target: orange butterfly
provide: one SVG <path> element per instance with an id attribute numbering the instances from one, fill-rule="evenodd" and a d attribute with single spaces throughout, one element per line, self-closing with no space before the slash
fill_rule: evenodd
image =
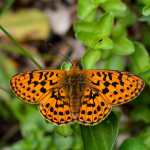
<path id="1" fill-rule="evenodd" d="M 40 103 L 39 108 L 40 113 L 45 119 L 54 124 L 59 125 L 65 125 L 76 121 L 81 124 L 88 125 L 94 125 L 98 123 L 107 117 L 111 110 L 113 106 L 122 104 L 127 102 L 133 99 L 139 95 L 142 90 L 144 86 L 144 81 L 139 77 L 133 74 L 124 71 L 106 70 L 98 70 L 94 69 L 90 70 L 80 70 L 77 66 L 77 61 L 74 59 L 72 67 L 69 71 L 59 70 L 42 70 L 30 71 L 18 74 L 11 78 L 10 85 L 14 93 L 21 99 L 26 102 L 34 104 Z"/>

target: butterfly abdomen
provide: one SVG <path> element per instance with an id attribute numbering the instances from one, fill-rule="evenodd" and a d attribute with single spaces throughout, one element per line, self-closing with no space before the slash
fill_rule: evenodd
<path id="1" fill-rule="evenodd" d="M 70 77 L 70 105 L 72 113 L 72 115 L 73 119 L 77 119 L 79 111 L 80 102 L 79 97 L 79 77 L 75 75 L 74 75 Z"/>

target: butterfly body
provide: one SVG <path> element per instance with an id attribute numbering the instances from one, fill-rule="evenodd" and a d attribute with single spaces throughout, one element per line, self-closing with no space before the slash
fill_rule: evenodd
<path id="1" fill-rule="evenodd" d="M 80 70 L 77 66 L 77 61 L 74 59 L 72 67 L 69 71 L 59 70 L 38 70 L 21 73 L 12 77 L 10 81 L 10 85 L 14 93 L 20 98 L 24 101 L 33 104 L 40 103 L 39 108 L 40 113 L 45 119 L 54 124 L 59 125 L 65 125 L 76 121 L 82 124 L 87 125 L 94 125 L 106 118 L 114 105 L 119 105 L 127 102 L 137 97 L 142 90 L 144 86 L 144 81 L 139 77 L 133 74 L 124 71 L 108 70 L 100 70 L 96 69 L 88 70 Z"/>
<path id="2" fill-rule="evenodd" d="M 82 90 L 81 89 L 82 79 L 81 75 L 81 71 L 77 66 L 77 61 L 75 60 L 74 59 L 73 64 L 72 68 L 69 70 L 68 74 L 69 72 L 69 82 L 67 83 L 70 83 L 70 105 L 72 113 L 73 120 L 74 119 L 76 120 L 78 117 L 79 110 L 81 103 L 80 105 L 81 100 L 80 98 L 80 94 Z"/>

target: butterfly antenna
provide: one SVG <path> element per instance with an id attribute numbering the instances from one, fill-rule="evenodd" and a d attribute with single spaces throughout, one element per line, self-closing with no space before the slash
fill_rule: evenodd
<path id="1" fill-rule="evenodd" d="M 45 42 L 52 46 L 53 48 L 63 56 L 68 60 L 69 60 L 72 65 L 72 62 L 65 56 L 60 52 L 59 51 L 59 50 L 54 47 L 50 42 L 46 40 Z"/>
<path id="2" fill-rule="evenodd" d="M 79 59 L 77 63 L 90 52 L 97 44 L 103 40 L 104 39 L 100 39 L 88 52 L 83 56 Z"/>

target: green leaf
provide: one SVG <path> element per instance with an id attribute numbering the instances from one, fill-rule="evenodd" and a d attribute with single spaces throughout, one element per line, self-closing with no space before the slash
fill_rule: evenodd
<path id="1" fill-rule="evenodd" d="M 93 50 L 89 52 L 86 56 L 82 58 L 81 62 L 84 70 L 91 69 L 93 69 L 95 65 L 96 62 L 100 59 L 101 55 L 101 51 L 99 50 Z M 84 55 L 90 50 L 89 48 L 85 53 Z"/>
<path id="2" fill-rule="evenodd" d="M 138 139 L 140 139 L 142 141 L 150 148 L 150 126 L 148 126 L 144 128 L 138 137 Z"/>
<path id="3" fill-rule="evenodd" d="M 78 20 L 80 21 L 76 21 L 74 24 L 74 30 L 76 33 L 80 31 L 86 31 L 91 32 L 89 31 L 94 32 L 94 24 L 89 22 L 85 21 Z M 93 24 L 93 26 L 91 25 Z"/>
<path id="4" fill-rule="evenodd" d="M 142 46 L 142 44 L 138 42 L 134 42 L 135 52 L 129 56 L 131 56 L 132 65 L 134 66 L 134 67 L 136 74 L 142 73 L 148 70 L 149 69 L 150 69 L 149 59 L 149 55 L 146 49 L 145 48 L 143 44 Z"/>
<path id="5" fill-rule="evenodd" d="M 36 149 L 37 145 L 37 143 L 32 141 L 22 140 L 18 142 L 16 142 L 16 143 L 12 145 L 11 149 L 14 150 L 22 150 L 20 149 L 25 150 L 31 150 Z"/>
<path id="6" fill-rule="evenodd" d="M 120 55 L 128 55 L 132 54 L 135 50 L 134 46 L 131 41 L 124 37 L 119 37 L 121 38 L 114 39 L 113 42 L 114 42 L 113 49 L 112 50 L 116 53 Z"/>
<path id="7" fill-rule="evenodd" d="M 81 31 L 77 33 L 76 34 L 77 39 L 84 43 L 85 45 L 91 48 L 101 39 L 103 39 L 103 41 L 97 44 L 94 48 L 95 49 L 100 49 L 107 50 L 112 48 L 113 47 L 113 43 L 111 39 L 110 38 L 106 36 L 102 36 L 97 33 L 93 34 L 92 32 Z"/>
<path id="8" fill-rule="evenodd" d="M 143 15 L 148 16 L 150 15 L 150 3 L 148 4 L 144 7 L 142 11 Z"/>
<path id="9" fill-rule="evenodd" d="M 99 4 L 104 3 L 110 0 L 91 0 L 93 3 L 98 5 Z"/>
<path id="10" fill-rule="evenodd" d="M 110 58 L 108 60 L 101 62 L 101 64 L 96 68 L 101 69 L 116 70 L 121 70 L 122 72 L 125 68 L 125 58 L 123 56 L 115 54 L 112 54 Z"/>
<path id="11" fill-rule="evenodd" d="M 145 105 L 150 105 L 150 96 L 149 92 L 150 94 L 150 89 L 146 89 L 148 90 L 143 90 L 140 95 L 137 96 L 139 97 L 135 97 L 137 98 L 133 100 L 129 103 L 131 104 L 138 105 L 144 104 Z M 142 101 L 141 102 L 141 100 L 142 100 Z"/>
<path id="12" fill-rule="evenodd" d="M 118 150 L 149 150 L 149 149 L 141 140 L 134 138 L 129 138 L 124 141 L 123 142 L 121 145 Z"/>
<path id="13" fill-rule="evenodd" d="M 140 17 L 138 20 L 142 22 L 149 22 L 150 20 L 150 16 L 143 16 L 145 17 Z"/>
<path id="14" fill-rule="evenodd" d="M 52 145 L 53 147 L 54 145 L 53 144 L 53 140 L 51 135 L 47 136 L 48 135 L 43 136 L 42 134 L 38 134 L 40 135 L 38 136 L 36 141 L 38 144 L 37 148 L 34 149 L 39 150 L 46 150 L 50 148 L 51 148 L 51 150 L 55 150 L 57 149 L 52 149 Z"/>
<path id="15" fill-rule="evenodd" d="M 84 17 L 84 21 L 88 23 L 89 21 L 89 23 L 93 23 L 96 19 L 96 16 L 95 18 L 97 11 L 97 9 L 93 9 L 91 13 L 85 18 Z"/>
<path id="16" fill-rule="evenodd" d="M 107 12 L 103 14 L 102 14 L 98 20 L 94 23 L 90 23 L 85 21 L 78 21 L 74 23 L 74 29 L 77 34 L 80 31 L 85 31 L 90 32 L 94 35 L 95 34 L 97 34 L 101 36 L 110 36 L 112 27 L 114 22 L 114 16 L 112 12 Z"/>
<path id="17" fill-rule="evenodd" d="M 126 10 L 126 8 L 125 3 L 124 5 L 121 1 L 120 3 L 120 0 L 111 0 L 106 2 L 102 4 L 101 3 L 101 7 L 106 11 L 120 11 L 121 12 Z"/>
<path id="18" fill-rule="evenodd" d="M 76 9 L 78 9 L 77 13 L 78 17 L 82 20 L 86 18 L 87 18 L 87 16 L 91 14 L 93 10 L 98 6 L 96 5 L 89 0 L 84 1 L 86 0 L 81 0 L 83 1 L 79 1 L 78 4 L 78 8 Z"/>
<path id="19" fill-rule="evenodd" d="M 94 29 L 96 33 L 97 32 L 100 34 L 98 35 L 105 36 L 110 36 L 112 28 L 114 21 L 114 14 L 111 12 L 104 12 L 106 13 L 102 14 L 97 22 L 95 22 L 94 27 L 95 25 Z"/>
<path id="20" fill-rule="evenodd" d="M 122 36 L 126 36 L 127 33 L 126 32 L 125 22 L 122 20 L 117 20 L 117 24 L 116 22 L 115 26 L 112 31 L 112 35 L 114 38 L 118 38 Z"/>
<path id="21" fill-rule="evenodd" d="M 149 0 L 135 0 L 138 2 L 136 3 L 147 5 L 149 4 Z"/>
<path id="22" fill-rule="evenodd" d="M 64 70 L 69 71 L 72 65 L 71 63 L 67 64 L 69 63 L 63 62 L 61 66 L 61 70 Z"/>
<path id="23" fill-rule="evenodd" d="M 110 50 L 102 50 L 101 53 L 102 53 L 101 60 L 106 61 L 112 56 L 112 51 Z"/>
<path id="24" fill-rule="evenodd" d="M 150 36 L 149 32 L 150 34 L 150 27 L 148 26 L 144 26 L 141 30 L 141 34 L 142 44 L 149 48 L 150 46 L 150 41 L 149 43 Z M 150 16 L 149 15 L 149 17 L 150 17 Z"/>
<path id="25" fill-rule="evenodd" d="M 73 133 L 73 129 L 71 129 L 70 125 L 64 125 L 60 126 L 56 126 L 55 131 L 58 135 L 66 137 L 71 135 Z"/>
<path id="26" fill-rule="evenodd" d="M 150 123 L 150 111 L 148 106 L 144 105 L 140 105 L 136 107 L 132 110 L 131 114 L 132 118 L 136 121 L 142 121 L 146 123 Z"/>
<path id="27" fill-rule="evenodd" d="M 61 137 L 56 134 L 55 138 L 53 140 L 54 145 L 56 146 L 57 150 L 67 150 L 71 149 L 74 143 L 74 140 L 72 136 L 70 136 L 66 138 Z"/>
<path id="28" fill-rule="evenodd" d="M 29 119 L 28 124 L 26 123 L 23 124 L 21 129 L 22 135 L 28 139 L 28 141 L 34 141 L 36 137 L 36 135 L 38 131 L 39 130 L 38 125 L 33 122 L 32 123 Z"/>
<path id="29" fill-rule="evenodd" d="M 109 116 L 104 120 L 100 123 L 96 125 L 92 126 L 87 126 L 81 125 L 81 134 L 83 139 L 84 149 L 85 150 L 113 150 L 113 148 L 115 144 L 117 138 L 118 132 L 118 120 L 116 116 L 112 111 Z"/>
<path id="30" fill-rule="evenodd" d="M 124 22 L 126 26 L 130 26 L 137 21 L 137 15 L 133 12 L 128 9 L 127 8 L 124 14 L 124 15 L 123 19 L 124 17 Z"/>

